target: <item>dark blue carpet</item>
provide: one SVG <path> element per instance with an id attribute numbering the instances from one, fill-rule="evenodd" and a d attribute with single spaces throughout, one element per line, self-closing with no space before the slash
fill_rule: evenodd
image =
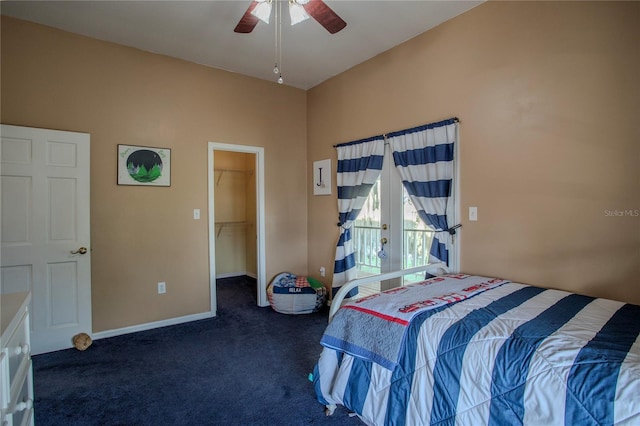
<path id="1" fill-rule="evenodd" d="M 218 280 L 218 314 L 215 318 L 94 341 L 92 346 L 83 352 L 72 349 L 33 356 L 35 395 L 35 422 L 37 426 L 106 425 L 361 425 L 358 417 L 350 417 L 342 406 L 332 417 L 325 417 L 323 406 L 316 401 L 312 383 L 307 379 L 321 351 L 319 341 L 327 322 L 327 312 L 305 315 L 284 315 L 256 305 L 254 279 L 244 277 Z"/>

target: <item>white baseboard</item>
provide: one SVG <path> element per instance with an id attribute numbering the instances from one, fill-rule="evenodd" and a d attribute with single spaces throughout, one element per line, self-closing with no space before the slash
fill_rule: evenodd
<path id="1" fill-rule="evenodd" d="M 149 330 L 162 327 L 180 324 L 193 321 L 215 317 L 211 312 L 205 312 L 203 313 L 190 315 L 148 323 L 116 329 L 98 332 L 91 335 L 91 339 L 95 340 L 123 335 L 136 332 Z M 222 274 L 215 277 L 218 278 L 227 278 L 247 275 L 248 276 L 257 279 L 257 274 L 246 272 L 237 272 L 235 273 Z"/>
<path id="2" fill-rule="evenodd" d="M 153 322 L 132 326 L 116 329 L 98 332 L 94 334 L 90 337 L 94 340 L 112 337 L 136 332 L 149 330 L 162 327 L 180 324 L 193 321 L 210 318 L 214 316 L 211 312 L 205 312 L 203 313 L 190 315 Z"/>
<path id="3" fill-rule="evenodd" d="M 245 275 L 255 279 L 257 279 L 257 274 L 253 273 L 250 273 L 245 271 L 246 272 L 235 272 L 231 273 L 219 274 L 216 275 L 216 279 L 230 278 L 232 277 L 245 276 Z"/>

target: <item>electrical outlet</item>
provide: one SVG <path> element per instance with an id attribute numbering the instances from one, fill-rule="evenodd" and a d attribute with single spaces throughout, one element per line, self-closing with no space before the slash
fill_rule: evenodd
<path id="1" fill-rule="evenodd" d="M 326 271 L 325 267 L 320 267 L 319 271 L 321 276 L 324 277 L 326 272 Z"/>
<path id="2" fill-rule="evenodd" d="M 158 282 L 157 287 L 158 285 L 158 294 L 165 294 L 166 292 L 166 283 L 164 282 Z"/>

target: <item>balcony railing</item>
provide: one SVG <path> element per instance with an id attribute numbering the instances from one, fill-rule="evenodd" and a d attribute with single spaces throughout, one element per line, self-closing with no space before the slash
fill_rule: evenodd
<path id="1" fill-rule="evenodd" d="M 377 255 L 380 248 L 380 242 L 381 236 L 379 227 L 359 226 L 354 226 L 354 245 L 357 269 L 364 274 L 369 273 L 376 274 L 380 272 L 381 260 Z M 421 230 L 405 229 L 404 232 L 403 242 L 404 246 L 403 269 L 411 268 L 428 264 L 429 253 L 433 236 L 433 231 L 427 230 Z"/>

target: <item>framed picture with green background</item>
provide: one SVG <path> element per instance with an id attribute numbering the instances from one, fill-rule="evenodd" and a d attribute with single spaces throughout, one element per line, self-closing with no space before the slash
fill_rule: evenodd
<path id="1" fill-rule="evenodd" d="M 166 186 L 170 186 L 171 182 L 171 150 L 166 148 L 158 148 L 139 146 L 126 145 L 118 144 L 118 185 Z"/>

